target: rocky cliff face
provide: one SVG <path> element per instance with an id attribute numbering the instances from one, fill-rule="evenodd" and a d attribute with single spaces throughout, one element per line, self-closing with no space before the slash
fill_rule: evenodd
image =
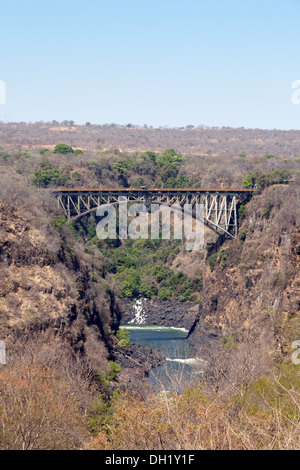
<path id="1" fill-rule="evenodd" d="M 180 328 L 184 328 L 189 331 L 196 320 L 198 313 L 198 305 L 188 302 L 151 300 L 147 299 L 140 299 L 138 306 L 131 301 L 121 300 L 119 304 L 121 313 L 121 319 L 122 323 L 139 322 L 146 324 L 165 326 L 170 326 Z"/>
<path id="2" fill-rule="evenodd" d="M 252 342 L 253 347 L 261 351 L 262 356 L 274 356 L 288 353 L 291 342 L 300 338 L 300 235 L 299 186 L 287 187 L 277 185 L 267 189 L 261 194 L 255 196 L 247 206 L 247 214 L 240 226 L 240 236 L 235 240 L 216 244 L 208 251 L 206 264 L 202 297 L 197 319 L 190 332 L 190 340 L 201 350 L 213 348 L 223 340 L 223 344 L 242 341 L 245 336 Z"/>
<path id="3" fill-rule="evenodd" d="M 83 245 L 77 242 L 70 228 L 65 225 L 54 228 L 48 215 L 41 212 L 39 218 L 28 212 L 28 205 L 20 207 L 10 203 L 0 202 L 0 340 L 5 341 L 6 345 L 8 363 L 18 361 L 18 352 L 24 353 L 24 344 L 28 345 L 27 350 L 34 360 L 41 360 L 58 369 L 72 367 L 73 360 L 82 362 L 82 368 L 105 375 L 110 372 L 109 361 L 116 361 L 123 367 L 120 379 L 123 386 L 133 388 L 148 376 L 150 369 L 163 363 L 165 359 L 164 355 L 158 350 L 153 351 L 136 344 L 128 348 L 116 348 L 118 340 L 114 334 L 121 320 L 121 311 L 113 290 L 102 277 L 101 255 L 97 250 L 92 254 L 86 252 Z"/>
<path id="4" fill-rule="evenodd" d="M 91 269 L 92 261 L 71 236 L 67 227 L 58 233 L 46 219 L 40 221 L 32 214 L 9 204 L 0 203 L 0 267 L 1 271 L 0 288 L 0 323 L 1 339 L 7 343 L 8 355 L 17 337 L 29 337 L 34 334 L 47 336 L 47 342 L 53 342 L 54 349 L 60 341 L 69 344 L 74 352 L 84 356 L 88 354 L 95 360 L 95 365 L 103 368 L 114 344 L 112 330 L 117 322 L 118 310 L 113 294 L 100 277 L 91 279 Z"/>

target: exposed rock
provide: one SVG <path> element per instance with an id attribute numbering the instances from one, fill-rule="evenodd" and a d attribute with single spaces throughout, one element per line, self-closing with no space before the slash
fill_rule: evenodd
<path id="1" fill-rule="evenodd" d="M 204 285 L 197 318 L 190 332 L 189 338 L 200 354 L 203 358 L 203 351 L 214 351 L 217 346 L 221 344 L 220 340 L 230 334 L 238 332 L 241 338 L 246 335 L 253 348 L 261 350 L 261 357 L 274 358 L 278 355 L 286 355 L 292 341 L 299 339 L 300 311 L 299 241 L 300 233 L 295 221 L 299 218 L 299 189 L 292 190 L 280 186 L 267 188 L 264 193 L 253 198 L 248 207 L 248 214 L 240 229 L 247 233 L 244 241 L 239 239 L 225 241 L 221 246 L 216 245 L 214 251 L 208 253 L 208 258 L 211 254 L 216 253 L 216 262 L 212 271 L 207 261 L 204 276 Z M 265 210 L 266 205 L 271 208 L 270 212 Z M 288 322 L 293 317 L 293 323 Z"/>
<path id="2" fill-rule="evenodd" d="M 129 369 L 135 368 L 139 368 L 147 376 L 152 367 L 157 367 L 165 362 L 166 359 L 164 354 L 160 350 L 156 348 L 152 349 L 142 346 L 137 343 L 132 343 L 130 347 L 115 349 L 114 356 L 117 362 L 123 367 Z"/>
<path id="3" fill-rule="evenodd" d="M 109 288 L 90 280 L 89 258 L 70 234 L 47 230 L 46 224 L 39 226 L 30 212 L 9 206 L 0 205 L 0 318 L 1 340 L 6 341 L 8 353 L 12 350 L 11 346 L 20 335 L 28 337 L 48 330 L 47 341 L 53 341 L 53 348 L 61 341 L 70 345 L 75 353 L 86 355 L 88 338 L 96 338 L 102 345 L 102 355 L 94 364 L 101 369 L 114 346 L 114 338 L 111 331 L 119 314 L 112 292 L 108 297 Z"/>
<path id="4" fill-rule="evenodd" d="M 122 371 L 119 378 L 121 383 L 121 388 L 132 389 L 139 389 L 141 392 L 141 383 L 146 383 L 145 379 L 147 379 L 152 368 L 157 367 L 165 363 L 166 359 L 165 355 L 157 348 L 152 349 L 142 346 L 137 343 L 132 343 L 130 347 L 115 349 L 114 354 L 114 360 L 121 365 Z"/>
<path id="5" fill-rule="evenodd" d="M 145 324 L 184 328 L 189 331 L 196 319 L 198 314 L 199 305 L 188 302 L 166 301 L 143 299 L 142 303 L 145 319 Z M 134 321 L 134 315 L 133 302 L 123 300 L 120 301 L 121 319 L 122 323 L 129 323 Z"/>

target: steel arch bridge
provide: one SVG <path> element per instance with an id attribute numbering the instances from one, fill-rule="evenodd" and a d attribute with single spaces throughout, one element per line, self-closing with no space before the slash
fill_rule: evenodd
<path id="1" fill-rule="evenodd" d="M 59 208 L 63 211 L 68 221 L 74 221 L 85 215 L 97 210 L 98 207 L 104 204 L 118 204 L 121 197 L 127 197 L 128 203 L 137 202 L 147 204 L 180 205 L 191 204 L 193 208 L 197 204 L 203 204 L 204 208 L 204 224 L 219 234 L 223 234 L 227 237 L 232 238 L 236 238 L 238 234 L 238 213 L 237 208 L 239 204 L 249 199 L 254 193 L 254 189 L 156 189 L 75 189 L 77 188 L 70 189 L 60 188 L 53 191 L 57 198 Z"/>

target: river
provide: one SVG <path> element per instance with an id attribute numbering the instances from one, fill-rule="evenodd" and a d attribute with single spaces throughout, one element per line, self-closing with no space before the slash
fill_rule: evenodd
<path id="1" fill-rule="evenodd" d="M 196 352 L 187 338 L 189 332 L 182 328 L 177 328 L 154 325 L 149 325 L 142 323 L 130 323 L 121 325 L 122 328 L 126 328 L 130 333 L 130 340 L 150 348 L 159 348 L 165 355 L 167 359 L 165 364 L 152 370 L 150 374 L 149 380 L 152 385 L 157 386 L 166 390 L 179 391 L 198 378 L 202 375 L 205 362 L 196 356 Z"/>

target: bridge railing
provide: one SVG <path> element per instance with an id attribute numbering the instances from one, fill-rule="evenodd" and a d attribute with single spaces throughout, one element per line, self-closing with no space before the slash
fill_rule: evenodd
<path id="1" fill-rule="evenodd" d="M 255 189 L 248 189 L 240 188 L 236 189 L 210 188 L 206 189 L 200 188 L 149 188 L 145 189 L 135 188 L 57 188 L 52 190 L 52 192 L 57 193 L 193 193 L 215 193 L 226 194 L 224 193 L 233 194 L 253 194 L 255 191 Z"/>

